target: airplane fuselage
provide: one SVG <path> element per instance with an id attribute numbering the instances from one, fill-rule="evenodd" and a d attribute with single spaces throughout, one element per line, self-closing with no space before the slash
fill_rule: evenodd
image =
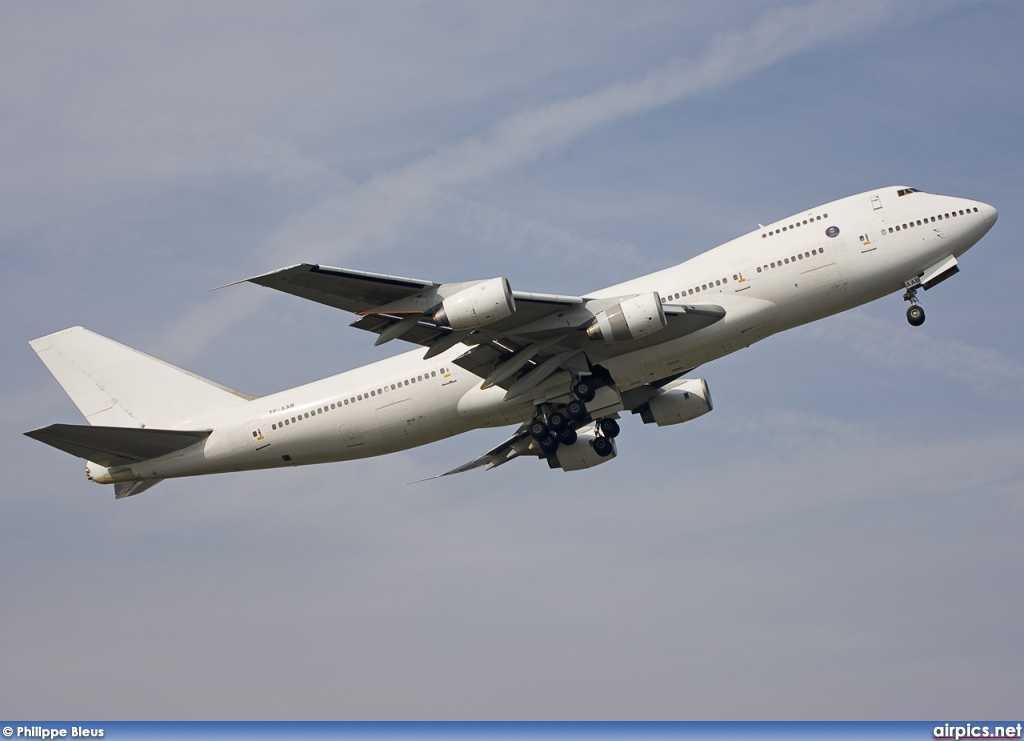
<path id="1" fill-rule="evenodd" d="M 656 334 L 621 348 L 594 340 L 590 361 L 605 370 L 619 393 L 675 377 L 776 333 L 850 309 L 905 288 L 909 282 L 948 258 L 959 257 L 989 231 L 996 218 L 995 209 L 981 202 L 893 187 L 852 196 L 779 220 L 672 267 L 584 295 L 584 301 L 656 292 L 666 306 L 716 305 L 725 309 L 724 318 L 698 331 L 665 341 Z M 469 348 L 459 345 L 425 361 L 422 348 L 276 394 L 249 400 L 180 423 L 179 429 L 212 429 L 203 443 L 159 458 L 109 469 L 90 462 L 89 477 L 102 483 L 301 465 L 368 457 L 408 449 L 477 428 L 518 424 L 531 419 L 547 385 L 541 385 L 534 394 L 503 402 L 506 390 L 497 386 L 481 390 L 481 377 L 452 362 Z"/>

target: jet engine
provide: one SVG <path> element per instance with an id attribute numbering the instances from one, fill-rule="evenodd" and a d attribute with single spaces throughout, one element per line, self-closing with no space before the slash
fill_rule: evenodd
<path id="1" fill-rule="evenodd" d="M 704 379 L 683 379 L 668 384 L 638 410 L 644 423 L 655 423 L 660 427 L 689 421 L 705 414 L 714 409 L 707 383 Z"/>
<path id="2" fill-rule="evenodd" d="M 658 292 L 636 295 L 624 300 L 612 307 L 598 313 L 587 327 L 587 335 L 593 339 L 602 339 L 609 344 L 642 338 L 667 326 L 667 321 Z"/>
<path id="3" fill-rule="evenodd" d="M 498 277 L 477 283 L 461 290 L 444 299 L 440 308 L 433 314 L 433 320 L 439 324 L 445 324 L 456 330 L 479 328 L 510 316 L 516 311 L 515 302 L 507 278 Z"/>
<path id="4" fill-rule="evenodd" d="M 551 468 L 560 468 L 564 471 L 573 471 L 591 468 L 614 458 L 618 454 L 614 439 L 605 438 L 611 445 L 611 452 L 605 456 L 600 456 L 593 446 L 593 442 L 598 436 L 593 427 L 585 430 L 580 430 L 576 441 L 571 445 L 560 445 L 555 453 L 547 459 Z"/>

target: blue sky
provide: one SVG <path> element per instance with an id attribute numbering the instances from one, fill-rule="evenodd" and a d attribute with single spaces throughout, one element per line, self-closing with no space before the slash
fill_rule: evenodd
<path id="1" fill-rule="evenodd" d="M 1 586 L 9 604 L 0 624 L 3 712 L 39 718 L 996 718 L 1019 711 L 1024 601 L 1019 574 L 1024 548 L 1024 416 L 1020 228 L 1024 8 L 1015 2 L 860 2 L 822 3 L 333 3 L 13 4 L 0 7 L 0 216 L 4 431 L 10 445 L 0 524 Z M 962 273 L 923 296 L 929 322 L 910 329 L 899 295 L 771 339 L 700 369 L 715 396 L 715 412 L 689 424 L 659 430 L 625 419 L 619 458 L 596 470 L 567 475 L 527 461 L 410 487 L 410 483 L 467 461 L 503 439 L 505 431 L 480 431 L 385 459 L 171 482 L 124 502 L 84 479 L 81 462 L 21 436 L 26 429 L 82 419 L 28 347 L 27 340 L 77 323 L 233 387 L 261 395 L 348 369 L 402 349 L 376 348 L 337 311 L 246 285 L 210 293 L 209 288 L 301 260 L 452 282 L 505 274 L 516 289 L 578 294 L 679 262 L 764 223 L 845 195 L 894 183 L 984 200 L 1000 209 L 998 226 L 961 261 Z"/>

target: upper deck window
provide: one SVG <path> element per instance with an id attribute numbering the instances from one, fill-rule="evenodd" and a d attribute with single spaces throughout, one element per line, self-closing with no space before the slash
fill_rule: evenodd
<path id="1" fill-rule="evenodd" d="M 908 194 L 920 192 L 917 188 L 906 188 L 898 190 L 898 198 Z"/>

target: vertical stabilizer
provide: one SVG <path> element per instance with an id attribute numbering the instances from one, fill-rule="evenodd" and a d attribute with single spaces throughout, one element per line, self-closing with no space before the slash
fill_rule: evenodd
<path id="1" fill-rule="evenodd" d="M 90 424 L 113 427 L 140 427 L 173 428 L 201 415 L 255 398 L 232 390 L 80 327 L 73 327 L 29 342 L 32 347 Z"/>

